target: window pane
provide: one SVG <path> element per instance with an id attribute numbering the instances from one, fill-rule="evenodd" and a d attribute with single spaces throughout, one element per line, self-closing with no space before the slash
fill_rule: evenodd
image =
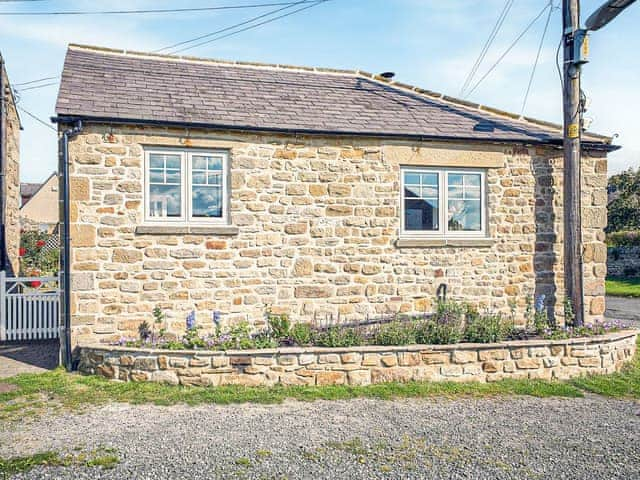
<path id="1" fill-rule="evenodd" d="M 450 186 L 454 185 L 456 186 L 461 185 L 459 186 L 463 185 L 463 179 L 464 175 L 460 174 L 454 174 L 450 173 L 448 176 L 448 185 Z"/>
<path id="2" fill-rule="evenodd" d="M 193 156 L 192 159 L 192 165 L 193 169 L 204 170 L 205 170 L 207 166 L 206 157 L 200 156 Z"/>
<path id="3" fill-rule="evenodd" d="M 164 168 L 164 155 L 152 154 L 151 153 L 149 157 L 150 161 L 150 168 Z"/>
<path id="4" fill-rule="evenodd" d="M 410 231 L 431 231 L 438 230 L 438 200 L 405 199 L 405 230 Z"/>
<path id="5" fill-rule="evenodd" d="M 149 215 L 152 217 L 180 217 L 181 212 L 180 185 L 158 185 L 154 184 L 149 186 L 149 191 L 150 195 L 149 202 Z"/>
<path id="6" fill-rule="evenodd" d="M 404 194 L 406 198 L 417 198 L 419 197 L 421 192 L 419 187 L 405 185 L 404 190 Z"/>
<path id="7" fill-rule="evenodd" d="M 481 231 L 481 203 L 479 199 L 477 200 L 449 200 L 448 205 L 448 229 L 452 231 Z"/>
<path id="8" fill-rule="evenodd" d="M 192 191 L 192 213 L 193 217 L 222 217 L 222 187 L 202 186 L 193 186 Z"/>
<path id="9" fill-rule="evenodd" d="M 166 179 L 165 183 L 170 184 L 180 184 L 181 176 L 181 172 L 178 170 L 167 170 L 166 173 Z"/>
<path id="10" fill-rule="evenodd" d="M 421 176 L 423 185 L 433 186 L 437 186 L 438 184 L 438 174 L 436 173 L 428 173 L 426 174 L 422 174 Z"/>
<path id="11" fill-rule="evenodd" d="M 404 183 L 406 184 L 415 185 L 420 185 L 420 175 L 416 173 L 405 173 L 404 179 Z"/>
<path id="12" fill-rule="evenodd" d="M 160 169 L 151 169 L 150 172 L 149 181 L 152 183 L 164 183 L 164 171 Z"/>
<path id="13" fill-rule="evenodd" d="M 217 172 L 217 173 L 209 171 L 208 174 L 208 184 L 211 185 L 221 185 L 222 183 L 222 172 Z"/>
<path id="14" fill-rule="evenodd" d="M 202 172 L 196 172 L 194 171 L 192 175 L 192 180 L 193 184 L 206 184 L 206 173 Z"/>
<path id="15" fill-rule="evenodd" d="M 176 155 L 167 155 L 165 156 L 166 160 L 166 168 L 175 169 L 180 169 L 180 156 Z"/>
<path id="16" fill-rule="evenodd" d="M 208 169 L 211 170 L 222 170 L 222 159 L 219 157 L 207 157 L 208 161 Z"/>

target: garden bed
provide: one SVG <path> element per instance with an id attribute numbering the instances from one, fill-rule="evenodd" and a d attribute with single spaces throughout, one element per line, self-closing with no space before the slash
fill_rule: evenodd
<path id="1" fill-rule="evenodd" d="M 558 340 L 538 339 L 477 344 L 379 346 L 373 345 L 342 347 L 291 347 L 217 351 L 213 350 L 171 350 L 156 348 L 138 348 L 115 345 L 88 345 L 80 347 L 79 371 L 86 374 L 95 374 L 122 381 L 148 381 L 172 384 L 213 386 L 226 385 L 262 386 L 285 385 L 363 385 L 390 382 L 425 381 L 469 381 L 490 382 L 505 379 L 555 379 L 564 380 L 589 374 L 604 374 L 619 371 L 635 354 L 638 331 L 625 330 L 596 336 Z"/>

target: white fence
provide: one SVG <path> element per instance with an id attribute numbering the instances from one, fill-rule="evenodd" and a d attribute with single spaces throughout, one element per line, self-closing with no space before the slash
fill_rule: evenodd
<path id="1" fill-rule="evenodd" d="M 59 277 L 7 277 L 4 271 L 0 271 L 0 341 L 12 341 L 49 339 L 58 338 L 60 325 L 59 318 Z"/>

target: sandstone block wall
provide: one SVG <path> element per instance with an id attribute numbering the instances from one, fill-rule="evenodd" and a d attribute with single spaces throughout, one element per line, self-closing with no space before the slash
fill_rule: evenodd
<path id="1" fill-rule="evenodd" d="M 257 386 L 290 385 L 364 385 L 389 382 L 428 381 L 469 381 L 490 382 L 505 379 L 555 379 L 564 380 L 589 374 L 612 373 L 619 370 L 635 356 L 637 332 L 622 332 L 595 338 L 558 341 L 534 341 L 506 342 L 479 346 L 467 344 L 440 346 L 418 345 L 403 347 L 305 348 L 287 348 L 263 350 L 216 352 L 173 351 L 132 349 L 99 345 L 81 348 L 79 370 L 86 374 L 96 374 L 123 381 L 149 381 L 172 384 L 208 386 L 233 385 Z"/>
<path id="2" fill-rule="evenodd" d="M 223 323 L 230 324 L 245 319 L 258 326 L 264 322 L 265 308 L 289 313 L 295 321 L 332 316 L 345 321 L 398 312 L 429 312 L 439 284 L 447 284 L 449 297 L 468 300 L 508 314 L 514 305 L 517 320 L 522 323 L 526 295 L 546 294 L 558 322 L 562 324 L 562 153 L 555 149 L 435 143 L 392 142 L 373 139 L 269 136 L 223 132 L 88 125 L 70 144 L 71 173 L 72 288 L 73 342 L 82 344 L 119 339 L 121 335 L 137 335 L 137 325 L 158 305 L 168 313 L 167 328 L 181 332 L 186 314 L 194 308 L 204 329 L 212 327 L 212 311 L 220 311 Z M 143 146 L 228 149 L 230 155 L 231 223 L 238 231 L 230 235 L 165 230 L 163 234 L 143 233 Z M 400 204 L 400 165 L 487 167 L 488 241 L 399 248 Z M 584 162 L 583 234 L 585 242 L 586 305 L 590 318 L 603 314 L 606 249 L 602 229 L 606 221 L 606 158 L 589 156 Z"/>
<path id="3" fill-rule="evenodd" d="M 19 169 L 20 153 L 19 149 L 20 123 L 13 96 L 7 82 L 5 84 L 5 105 L 7 114 L 6 121 L 7 130 L 5 138 L 0 141 L 6 141 L 6 157 L 3 161 L 5 170 L 4 184 L 5 206 L 5 242 L 7 255 L 13 272 L 16 276 L 19 270 L 20 224 L 19 212 L 21 199 L 20 194 L 20 182 Z"/>

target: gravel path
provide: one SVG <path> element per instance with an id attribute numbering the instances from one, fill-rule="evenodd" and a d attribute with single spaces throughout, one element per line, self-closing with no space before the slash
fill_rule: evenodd
<path id="1" fill-rule="evenodd" d="M 160 407 L 112 404 L 83 415 L 71 415 L 43 418 L 32 423 L 0 425 L 0 457 L 30 454 L 46 450 L 117 448 L 121 461 L 114 470 L 82 467 L 37 468 L 15 479 L 236 479 L 366 479 L 381 478 L 404 479 L 418 478 L 441 479 L 601 479 L 640 479 L 640 418 L 637 403 L 590 396 L 583 399 L 537 399 L 525 397 L 486 399 L 381 401 L 367 399 L 333 402 L 293 402 L 272 406 L 247 405 L 190 407 L 186 406 Z"/>

